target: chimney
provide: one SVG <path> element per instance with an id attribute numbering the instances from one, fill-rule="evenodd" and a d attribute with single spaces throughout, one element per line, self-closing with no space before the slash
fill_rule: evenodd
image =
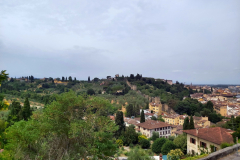
<path id="1" fill-rule="evenodd" d="M 160 152 L 159 159 L 160 160 L 164 160 L 162 158 L 162 154 Z"/>

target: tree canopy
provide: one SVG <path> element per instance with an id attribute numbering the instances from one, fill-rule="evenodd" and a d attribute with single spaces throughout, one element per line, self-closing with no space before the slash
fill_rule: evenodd
<path id="1" fill-rule="evenodd" d="M 111 105 L 108 101 L 98 97 L 86 98 L 82 96 L 76 96 L 74 92 L 70 91 L 56 97 L 57 100 L 46 106 L 44 110 L 38 110 L 33 113 L 32 118 L 27 121 L 20 121 L 6 129 L 6 137 L 8 141 L 2 154 L 2 156 L 7 154 L 11 155 L 13 159 L 37 159 L 41 157 L 43 159 L 84 159 L 89 156 L 93 156 L 102 159 L 106 159 L 112 156 L 116 153 L 117 147 L 113 133 L 119 128 L 106 116 L 108 111 L 108 106 Z"/>

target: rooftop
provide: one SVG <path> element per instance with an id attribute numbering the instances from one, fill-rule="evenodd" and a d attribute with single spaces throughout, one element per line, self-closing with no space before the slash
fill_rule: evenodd
<path id="1" fill-rule="evenodd" d="M 152 120 L 148 120 L 148 121 L 141 123 L 139 123 L 136 125 L 147 129 L 153 129 L 158 128 L 171 126 L 171 125 L 164 122 Z"/>
<path id="2" fill-rule="evenodd" d="M 191 135 L 195 136 L 208 141 L 219 145 L 224 142 L 231 143 L 233 143 L 233 139 L 231 133 L 235 132 L 234 131 L 219 127 L 216 127 L 212 128 L 205 128 L 199 129 L 183 130 L 183 132 L 184 132 Z"/>

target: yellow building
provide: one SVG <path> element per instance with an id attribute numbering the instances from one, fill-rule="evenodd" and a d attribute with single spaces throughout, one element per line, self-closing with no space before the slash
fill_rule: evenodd
<path id="1" fill-rule="evenodd" d="M 166 115 L 168 116 L 164 116 L 162 117 L 166 123 L 174 125 L 178 125 L 179 123 L 179 115 Z"/>
<path id="2" fill-rule="evenodd" d="M 156 103 L 153 102 L 149 103 L 149 110 L 153 111 L 153 113 L 157 113 L 157 115 L 161 115 L 162 113 L 162 104 L 160 103 Z"/>
<path id="3" fill-rule="evenodd" d="M 199 147 L 202 149 L 208 150 L 209 152 L 214 151 L 221 149 L 220 145 L 225 142 L 229 143 L 233 143 L 233 139 L 231 133 L 233 133 L 233 131 L 232 130 L 228 130 L 220 127 L 215 127 L 213 128 L 205 128 L 197 130 L 198 129 L 187 130 L 183 130 L 187 135 L 187 153 L 192 154 L 196 154 L 196 153 L 200 154 L 201 153 L 199 149 Z"/>

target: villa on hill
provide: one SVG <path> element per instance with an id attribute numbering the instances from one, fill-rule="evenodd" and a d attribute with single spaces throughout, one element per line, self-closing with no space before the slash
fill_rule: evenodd
<path id="1" fill-rule="evenodd" d="M 187 153 L 193 154 L 200 153 L 199 147 L 201 147 L 207 149 L 209 152 L 214 151 L 221 149 L 220 145 L 225 142 L 229 143 L 233 143 L 233 138 L 231 134 L 235 131 L 219 127 L 215 127 L 213 128 L 205 128 L 199 129 L 183 130 L 183 132 L 187 134 Z"/>

